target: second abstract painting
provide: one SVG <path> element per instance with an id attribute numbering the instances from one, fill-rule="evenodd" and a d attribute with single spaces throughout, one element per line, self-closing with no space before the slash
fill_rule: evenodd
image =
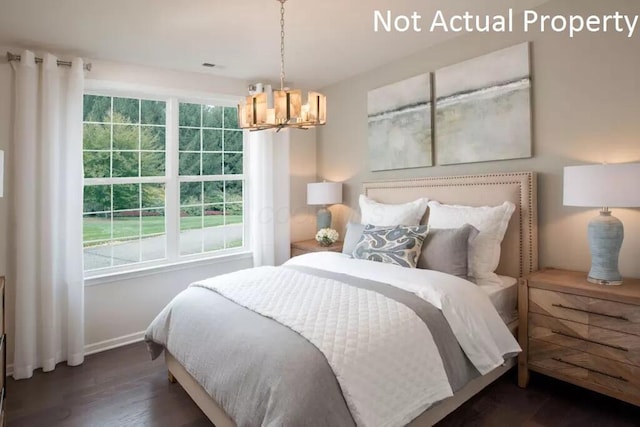
<path id="1" fill-rule="evenodd" d="M 442 165 L 522 158 L 531 157 L 531 86 L 528 42 L 438 70 L 435 76 L 436 103 L 435 140 L 437 164 Z"/>

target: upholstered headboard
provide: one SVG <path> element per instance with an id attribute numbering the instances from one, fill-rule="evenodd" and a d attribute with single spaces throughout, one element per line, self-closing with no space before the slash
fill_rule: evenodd
<path id="1" fill-rule="evenodd" d="M 420 197 L 427 197 L 445 204 L 455 204 L 473 206 L 495 206 L 509 200 L 517 206 L 511 219 L 502 244 L 501 257 L 497 273 L 513 277 L 520 277 L 538 269 L 537 212 L 537 197 L 536 174 L 532 172 L 515 172 L 478 175 L 443 177 L 430 177 L 402 180 L 374 182 L 364 183 L 364 194 L 377 201 L 384 203 L 402 203 L 414 200 Z M 427 222 L 428 213 L 422 221 Z"/>

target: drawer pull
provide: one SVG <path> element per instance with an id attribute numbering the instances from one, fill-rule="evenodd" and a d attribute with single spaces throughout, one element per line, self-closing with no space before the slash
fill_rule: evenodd
<path id="1" fill-rule="evenodd" d="M 574 335 L 565 333 L 557 330 L 552 330 L 551 332 L 555 334 L 575 339 L 595 344 L 600 345 L 614 349 L 624 351 L 628 353 L 629 349 L 619 346 L 608 344 Z"/>
<path id="2" fill-rule="evenodd" d="M 625 382 L 629 381 L 625 378 L 621 376 L 615 376 L 602 371 L 586 367 L 572 362 L 566 361 L 560 358 L 552 357 L 552 360 L 566 364 L 575 367 L 587 370 L 587 371 L 595 373 L 609 377 L 618 380 Z"/>
<path id="3" fill-rule="evenodd" d="M 560 304 L 553 303 L 551 306 L 565 309 L 570 310 L 601 316 L 615 319 L 625 321 L 629 321 L 629 319 L 623 316 L 613 315 L 602 313 L 571 307 Z"/>

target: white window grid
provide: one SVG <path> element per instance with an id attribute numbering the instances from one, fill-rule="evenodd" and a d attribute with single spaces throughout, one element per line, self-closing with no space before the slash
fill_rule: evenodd
<path id="1" fill-rule="evenodd" d="M 214 99 L 192 99 L 175 97 L 157 98 L 143 94 L 128 95 L 119 92 L 113 93 L 106 91 L 85 91 L 86 95 L 111 96 L 111 122 L 102 122 L 88 121 L 84 124 L 111 125 L 110 150 L 83 150 L 83 152 L 113 152 L 113 127 L 128 124 L 113 123 L 113 98 L 137 98 L 140 104 L 143 100 L 157 100 L 166 102 L 166 121 L 165 125 L 141 124 L 141 108 L 139 108 L 139 122 L 133 126 L 165 127 L 165 176 L 157 176 L 87 178 L 83 181 L 85 186 L 111 185 L 110 198 L 111 211 L 91 212 L 83 212 L 84 215 L 110 214 L 124 212 L 163 210 L 165 214 L 165 233 L 143 234 L 143 221 L 139 220 L 139 234 L 133 240 L 158 236 L 165 236 L 166 242 L 165 258 L 151 261 L 142 261 L 142 254 L 138 253 L 140 262 L 85 271 L 85 278 L 152 267 L 245 252 L 249 250 L 247 184 L 245 174 L 189 175 L 179 175 L 179 153 L 218 153 L 222 155 L 224 172 L 224 154 L 243 154 L 243 173 L 247 166 L 245 137 L 242 142 L 243 147 L 242 151 L 224 151 L 224 134 L 223 138 L 223 151 L 179 151 L 179 128 L 187 128 L 224 131 L 230 129 L 211 127 L 179 126 L 179 103 L 189 103 L 227 107 L 237 107 L 228 101 L 219 102 Z M 180 205 L 180 184 L 188 182 L 223 182 L 223 202 L 218 204 L 223 206 L 230 205 L 242 205 L 242 246 L 213 251 L 202 252 L 188 255 L 180 255 L 180 215 L 182 208 L 214 205 L 205 202 L 202 194 L 201 204 L 189 205 Z M 126 184 L 160 184 L 165 186 L 165 204 L 161 207 L 143 207 L 140 195 L 138 208 L 114 210 L 113 186 Z M 226 181 L 240 182 L 242 187 L 242 202 L 226 202 Z M 160 150 L 140 150 L 141 132 L 138 132 L 138 150 L 116 149 L 122 152 L 159 152 Z M 113 215 L 111 215 L 110 242 L 114 241 Z M 110 176 L 113 172 L 113 156 L 110 156 Z M 142 156 L 139 156 L 138 172 L 140 176 Z M 86 243 L 104 242 L 104 239 L 82 242 Z M 200 143 L 203 149 L 203 134 L 201 130 Z M 222 215 L 224 219 L 223 225 L 226 225 L 226 215 Z M 201 222 L 204 229 L 204 214 Z M 113 258 L 113 246 L 111 252 Z"/>

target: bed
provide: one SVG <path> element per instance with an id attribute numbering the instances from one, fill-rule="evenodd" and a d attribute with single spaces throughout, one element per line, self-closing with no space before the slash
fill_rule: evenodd
<path id="1" fill-rule="evenodd" d="M 536 175 L 529 172 L 519 172 L 469 176 L 425 178 L 365 183 L 362 192 L 369 197 L 383 203 L 402 203 L 425 197 L 447 204 L 456 204 L 472 206 L 494 206 L 510 200 L 516 206 L 504 236 L 499 265 L 496 272 L 503 277 L 504 286 L 483 290 L 499 312 L 502 306 L 501 322 L 506 322 L 511 333 L 515 334 L 517 320 L 512 315 L 514 280 L 537 269 L 537 224 Z M 180 361 L 190 358 L 191 351 L 175 343 L 178 338 L 174 336 L 174 351 L 168 351 L 172 338 L 168 335 L 164 337 L 155 337 L 149 340 L 166 344 L 167 348 L 155 348 L 156 355 L 163 349 L 170 380 L 179 382 L 195 402 L 217 427 L 234 426 L 234 422 L 222 408 L 226 407 L 232 413 L 250 410 L 234 407 L 238 402 L 232 402 L 223 394 L 218 394 L 216 399 L 205 389 L 211 389 L 211 385 L 201 378 L 198 382 L 185 366 L 189 363 Z M 513 367 L 517 359 L 509 357 L 500 365 L 472 379 L 456 389 L 452 396 L 442 399 L 415 417 L 410 417 L 412 426 L 426 426 L 435 424 L 489 384 Z M 287 358 L 290 365 L 283 372 L 290 372 L 299 379 L 306 375 L 304 366 L 296 366 L 298 353 L 296 349 L 295 357 L 281 349 L 283 358 Z M 314 254 L 319 260 L 301 257 L 288 268 L 298 270 L 313 267 L 315 262 L 326 262 L 323 254 Z M 193 324 L 183 328 L 187 335 L 196 330 L 201 331 L 189 339 L 195 342 L 215 342 L 216 336 L 201 337 L 202 325 Z M 337 266 L 331 278 L 350 269 L 351 265 L 346 261 L 337 258 L 331 261 L 335 266 L 344 264 L 342 271 Z M 181 320 L 177 312 L 166 314 L 162 319 L 169 331 L 169 321 L 178 326 Z M 324 399 L 323 395 L 332 396 L 330 389 L 337 384 L 317 385 L 325 392 L 310 397 L 306 400 Z M 227 326 L 215 325 L 226 330 L 236 328 L 234 334 L 250 334 L 254 333 L 231 323 Z M 309 413 L 307 425 L 322 425 L 317 414 Z M 198 304 L 208 297 L 201 288 L 191 293 L 199 293 L 194 304 Z M 254 363 L 252 376 L 263 369 L 272 370 L 268 365 L 262 366 L 258 363 Z M 242 339 L 262 341 L 264 336 L 256 333 L 252 336 L 243 336 Z M 251 353 L 262 344 L 247 345 L 246 351 Z M 280 382 L 281 378 L 270 378 L 267 372 L 263 381 Z M 263 402 L 267 412 L 272 411 L 274 402 Z M 249 395 L 251 391 L 234 389 L 231 393 Z M 378 272 L 371 272 L 371 277 L 385 274 L 385 269 Z M 233 384 L 233 378 L 223 378 L 227 385 Z M 293 277 L 302 271 L 288 271 L 289 276 Z M 224 357 L 239 357 L 238 353 L 231 355 L 220 353 Z M 338 403 L 323 410 L 330 411 L 338 407 Z M 283 424 L 275 417 L 271 424 Z M 211 354 L 221 350 L 211 346 Z M 327 256 L 340 257 L 338 253 Z M 244 421 L 245 426 L 254 423 Z M 293 348 L 282 345 L 289 351 Z M 380 400 L 380 406 L 387 403 Z"/>

